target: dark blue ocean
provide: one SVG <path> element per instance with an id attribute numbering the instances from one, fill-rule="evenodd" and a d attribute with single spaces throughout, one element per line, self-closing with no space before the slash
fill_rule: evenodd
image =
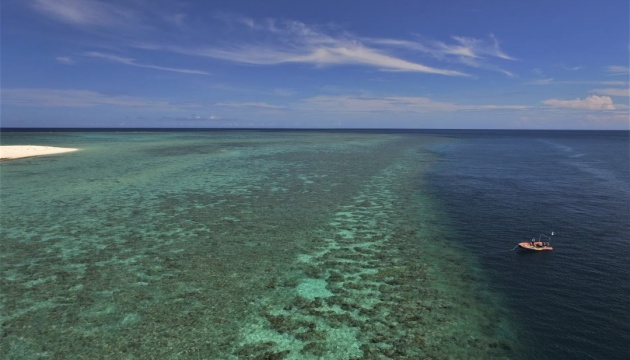
<path id="1" fill-rule="evenodd" d="M 630 197 L 629 132 L 476 132 L 451 134 L 460 140 L 433 148 L 442 157 L 429 176 L 430 189 L 443 205 L 443 210 L 455 233 L 451 236 L 479 257 L 481 265 L 488 274 L 492 289 L 502 295 L 520 329 L 519 338 L 525 345 L 530 359 L 630 359 Z M 553 233 L 551 241 L 555 251 L 540 253 L 524 253 L 518 250 L 510 251 L 517 243 Z"/>

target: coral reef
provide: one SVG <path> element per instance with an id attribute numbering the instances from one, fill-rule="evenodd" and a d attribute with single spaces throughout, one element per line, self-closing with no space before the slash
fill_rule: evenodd
<path id="1" fill-rule="evenodd" d="M 36 159 L 3 163 L 0 182 L 3 203 L 0 251 L 0 357 L 9 359 L 72 358 L 196 358 L 247 359 L 512 358 L 517 351 L 504 315 L 492 295 L 483 291 L 483 276 L 448 238 L 447 228 L 436 213 L 438 205 L 422 192 L 421 176 L 431 162 L 426 146 L 444 140 L 423 136 L 360 134 L 216 133 L 106 134 L 73 134 L 73 146 L 85 149 L 80 155 L 47 161 Z"/>

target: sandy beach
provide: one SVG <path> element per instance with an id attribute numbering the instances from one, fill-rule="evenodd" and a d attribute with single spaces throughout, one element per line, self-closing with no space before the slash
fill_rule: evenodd
<path id="1" fill-rule="evenodd" d="M 63 153 L 68 152 L 76 151 L 79 149 L 73 148 L 65 148 L 45 146 L 25 145 L 14 145 L 12 146 L 0 146 L 0 161 L 12 160 L 22 158 Z"/>

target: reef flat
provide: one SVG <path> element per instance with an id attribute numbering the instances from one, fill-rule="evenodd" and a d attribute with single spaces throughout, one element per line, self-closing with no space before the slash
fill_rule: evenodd
<path id="1" fill-rule="evenodd" d="M 486 279 L 470 257 L 449 239 L 449 230 L 438 203 L 423 190 L 423 176 L 437 159 L 430 147 L 450 139 L 420 135 L 346 133 L 208 133 L 73 134 L 70 141 L 85 150 L 80 156 L 44 161 L 38 158 L 2 164 L 2 194 L 0 268 L 2 276 L 0 293 L 2 337 L 0 357 L 29 359 L 80 357 L 101 358 L 334 359 L 405 358 L 516 358 L 517 348 L 514 331 L 498 297 L 487 289 Z M 39 174 L 55 174 L 45 180 Z"/>

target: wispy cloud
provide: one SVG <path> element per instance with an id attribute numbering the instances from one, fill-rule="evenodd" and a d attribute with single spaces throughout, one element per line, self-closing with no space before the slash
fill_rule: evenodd
<path id="1" fill-rule="evenodd" d="M 189 116 L 173 117 L 164 117 L 161 119 L 166 120 L 172 120 L 190 122 L 214 122 L 223 120 L 227 120 L 226 119 L 220 116 L 214 115 L 201 115 L 193 114 Z"/>
<path id="2" fill-rule="evenodd" d="M 488 40 L 459 36 L 453 36 L 453 39 L 460 45 L 455 47 L 444 45 L 446 49 L 452 50 L 454 54 L 476 58 L 487 57 L 494 57 L 506 60 L 514 60 L 516 59 L 506 54 L 499 46 L 499 42 L 495 36 L 491 34 Z"/>
<path id="3" fill-rule="evenodd" d="M 273 90 L 273 94 L 278 96 L 285 97 L 290 97 L 295 95 L 296 93 L 294 90 L 282 88 L 277 88 Z"/>
<path id="4" fill-rule="evenodd" d="M 58 63 L 66 65 L 72 65 L 76 64 L 76 61 L 70 57 L 66 56 L 59 56 L 54 59 L 58 62 Z"/>
<path id="5" fill-rule="evenodd" d="M 541 79 L 536 79 L 528 82 L 525 84 L 536 85 L 548 85 L 555 84 L 559 83 L 552 78 L 539 78 Z"/>
<path id="6" fill-rule="evenodd" d="M 605 71 L 611 75 L 626 75 L 626 76 L 630 74 L 630 67 L 626 66 L 612 65 L 606 67 Z"/>
<path id="7" fill-rule="evenodd" d="M 435 67 L 404 59 L 391 54 L 384 48 L 371 47 L 360 39 L 347 33 L 337 34 L 327 34 L 323 30 L 295 21 L 280 21 L 270 20 L 259 22 L 241 17 L 239 23 L 251 31 L 247 34 L 252 40 L 236 40 L 227 45 L 222 45 L 189 47 L 147 44 L 138 44 L 138 46 L 146 49 L 163 50 L 198 56 L 220 59 L 240 63 L 262 65 L 271 65 L 287 63 L 299 63 L 310 64 L 320 67 L 335 65 L 359 65 L 377 68 L 382 71 L 416 72 L 454 76 L 468 76 L 460 71 Z"/>
<path id="8" fill-rule="evenodd" d="M 628 130 L 628 113 L 627 112 L 623 113 L 606 113 L 588 114 L 586 117 L 589 123 L 593 124 L 602 125 L 614 125 L 614 128 L 624 129 Z"/>
<path id="9" fill-rule="evenodd" d="M 625 81 L 609 81 L 587 80 L 557 80 L 553 78 L 541 78 L 526 82 L 525 84 L 532 85 L 589 85 L 612 86 L 627 86 L 629 82 Z"/>
<path id="10" fill-rule="evenodd" d="M 449 56 L 480 59 L 483 58 L 498 58 L 506 60 L 516 60 L 511 56 L 507 55 L 500 47 L 498 41 L 494 35 L 490 35 L 488 39 L 480 39 L 462 36 L 452 36 L 451 39 L 455 42 L 449 43 L 435 40 L 423 39 L 416 41 L 392 39 L 369 38 L 365 40 L 371 43 L 400 47 L 428 54 L 438 58 Z"/>
<path id="11" fill-rule="evenodd" d="M 155 100 L 129 96 L 109 95 L 87 90 L 36 89 L 24 88 L 19 88 L 15 89 L 2 89 L 1 93 L 2 95 L 3 104 L 7 105 L 37 107 L 62 107 L 81 108 L 101 106 L 134 107 L 150 108 L 155 109 L 176 108 L 176 105 L 167 101 Z"/>
<path id="12" fill-rule="evenodd" d="M 70 25 L 87 28 L 112 27 L 125 27 L 136 22 L 136 14 L 128 8 L 119 6 L 109 3 L 93 0 L 34 0 L 30 3 L 34 9 L 44 15 L 53 19 Z"/>
<path id="13" fill-rule="evenodd" d="M 454 63 L 458 63 L 470 67 L 484 69 L 499 72 L 511 77 L 516 76 L 511 72 L 506 70 L 490 62 L 490 59 L 515 60 L 512 56 L 507 55 L 500 47 L 497 39 L 494 35 L 490 35 L 487 39 L 483 39 L 461 36 L 451 36 L 452 42 L 446 42 L 421 38 L 416 41 L 393 39 L 365 39 L 366 42 L 373 44 L 391 47 L 397 47 L 427 55 L 439 60 Z"/>
<path id="14" fill-rule="evenodd" d="M 98 52 L 86 52 L 81 55 L 88 57 L 98 58 L 117 63 L 127 65 L 138 67 L 153 69 L 172 72 L 184 73 L 188 74 L 207 75 L 211 75 L 204 71 L 198 70 L 166 67 L 155 65 L 138 63 L 135 59 L 123 57 L 111 54 L 107 54 Z"/>
<path id="15" fill-rule="evenodd" d="M 346 43 L 338 43 L 332 46 L 319 47 L 310 49 L 307 54 L 298 54 L 285 58 L 285 62 L 312 63 L 318 65 L 326 65 L 333 64 L 337 65 L 346 64 L 352 64 L 374 66 L 385 71 L 415 72 L 419 72 L 453 76 L 464 76 L 464 73 L 457 71 L 436 68 L 394 57 L 381 52 L 377 50 L 366 47 L 360 44 Z"/>
<path id="16" fill-rule="evenodd" d="M 141 97 L 118 95 L 110 95 L 88 90 L 44 89 L 22 88 L 14 88 L 12 89 L 2 89 L 1 96 L 4 105 L 36 107 L 58 107 L 81 108 L 104 106 L 126 107 L 141 108 L 151 110 L 185 110 L 200 111 L 195 109 L 237 108 L 255 110 L 276 110 L 281 109 L 285 107 L 261 102 L 225 102 L 195 101 L 180 102 Z"/>
<path id="17" fill-rule="evenodd" d="M 33 10 L 50 19 L 69 26 L 94 34 L 100 34 L 104 36 L 102 40 L 115 39 L 118 44 L 122 41 L 132 40 L 147 36 L 157 36 L 163 38 L 179 33 L 190 33 L 191 30 L 187 23 L 189 19 L 188 15 L 181 12 L 181 4 L 164 2 L 146 1 L 122 1 L 92 0 L 24 0 Z"/>
<path id="18" fill-rule="evenodd" d="M 590 92 L 595 93 L 600 95 L 604 95 L 622 97 L 629 97 L 630 95 L 630 89 L 628 88 L 607 88 L 603 89 L 595 89 Z"/>
<path id="19" fill-rule="evenodd" d="M 552 107 L 567 108 L 581 110 L 614 110 L 616 109 L 611 98 L 607 96 L 603 96 L 591 95 L 584 99 L 565 100 L 557 99 L 550 99 L 543 101 L 544 104 Z"/>
<path id="20" fill-rule="evenodd" d="M 217 103 L 211 103 L 212 106 L 222 107 L 241 108 L 249 108 L 270 109 L 281 109 L 285 107 L 279 106 L 266 103 L 262 102 L 219 102 Z"/>
<path id="21" fill-rule="evenodd" d="M 454 103 L 437 101 L 429 98 L 423 97 L 390 96 L 378 97 L 335 96 L 318 96 L 305 99 L 297 106 L 301 109 L 312 111 L 322 111 L 343 113 L 364 112 L 418 113 L 437 112 L 469 111 L 488 110 L 524 110 L 529 107 L 520 105 L 503 105 L 485 104 L 481 105 L 471 104 L 458 104 Z"/>
<path id="22" fill-rule="evenodd" d="M 584 69 L 584 67 L 582 66 L 575 66 L 559 65 L 559 67 L 567 71 L 578 71 Z"/>
<path id="23" fill-rule="evenodd" d="M 455 65 L 497 71 L 509 76 L 514 76 L 511 72 L 490 63 L 489 59 L 511 60 L 515 59 L 503 51 L 494 35 L 481 39 L 463 36 L 453 36 L 450 42 L 427 40 L 412 41 L 392 39 L 374 39 L 357 36 L 332 25 L 324 26 L 310 25 L 297 21 L 270 19 L 259 20 L 223 14 L 214 18 L 229 24 L 231 37 L 229 42 L 220 36 L 207 37 L 187 36 L 185 42 L 172 40 L 183 33 L 192 34 L 208 30 L 197 28 L 195 32 L 187 22 L 188 16 L 180 12 L 154 8 L 140 2 L 123 5 L 96 0 L 30 0 L 31 7 L 48 18 L 85 30 L 108 30 L 101 40 L 107 42 L 114 33 L 118 39 L 113 48 L 129 48 L 178 53 L 193 56 L 212 58 L 241 64 L 274 65 L 291 63 L 312 65 L 318 68 L 347 65 L 363 66 L 381 71 L 400 72 L 411 72 L 449 76 L 472 76 L 464 71 L 451 67 Z M 172 68 L 139 63 L 133 59 L 101 54 L 101 58 L 129 65 L 162 70 L 201 74 L 208 74 L 202 71 Z M 417 53 L 410 57 L 408 50 L 417 52 L 426 59 L 419 58 Z"/>

